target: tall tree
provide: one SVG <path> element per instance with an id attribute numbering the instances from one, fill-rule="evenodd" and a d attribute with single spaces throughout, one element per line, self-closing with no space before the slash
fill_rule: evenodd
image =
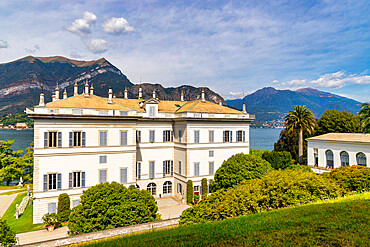
<path id="1" fill-rule="evenodd" d="M 361 133 L 362 131 L 361 122 L 361 118 L 358 116 L 350 113 L 346 111 L 331 110 L 327 110 L 318 120 L 315 129 L 315 135 L 320 135 L 328 133 Z"/>
<path id="2" fill-rule="evenodd" d="M 364 103 L 361 107 L 361 109 L 359 113 L 360 118 L 361 118 L 363 130 L 364 133 L 370 133 L 370 102 L 368 103 Z"/>
<path id="3" fill-rule="evenodd" d="M 310 110 L 305 106 L 298 105 L 292 107 L 293 110 L 288 112 L 288 114 L 285 118 L 285 123 L 286 127 L 289 132 L 293 132 L 294 130 L 298 130 L 299 132 L 299 140 L 298 157 L 299 163 L 303 164 L 303 132 L 305 131 L 309 133 L 309 134 L 313 132 L 315 124 L 315 118 L 313 112 Z"/>

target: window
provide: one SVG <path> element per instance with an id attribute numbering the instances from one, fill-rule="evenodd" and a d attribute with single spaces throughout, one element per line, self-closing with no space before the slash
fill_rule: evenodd
<path id="1" fill-rule="evenodd" d="M 139 180 L 141 180 L 141 162 L 137 162 L 136 167 L 136 171 L 138 181 Z"/>
<path id="2" fill-rule="evenodd" d="M 48 203 L 48 212 L 49 214 L 53 213 L 57 213 L 56 207 L 57 205 L 57 203 Z"/>
<path id="3" fill-rule="evenodd" d="M 57 187 L 57 174 L 48 174 L 48 190 L 55 190 Z"/>
<path id="4" fill-rule="evenodd" d="M 236 141 L 239 142 L 244 142 L 243 137 L 244 136 L 243 133 L 245 133 L 241 130 L 240 130 L 238 132 L 237 130 L 237 135 L 236 139 L 237 137 Z"/>
<path id="5" fill-rule="evenodd" d="M 197 195 L 201 194 L 200 193 L 200 186 L 198 185 L 199 186 L 194 186 L 193 189 L 193 193 Z"/>
<path id="6" fill-rule="evenodd" d="M 129 114 L 125 111 L 120 111 L 120 116 L 127 116 Z"/>
<path id="7" fill-rule="evenodd" d="M 80 147 L 81 145 L 81 133 L 80 131 L 78 132 L 73 132 L 73 147 Z"/>
<path id="8" fill-rule="evenodd" d="M 179 138 L 179 142 L 182 142 L 182 132 L 180 129 L 178 133 L 179 133 L 178 140 Z"/>
<path id="9" fill-rule="evenodd" d="M 151 117 L 155 117 L 156 109 L 156 107 L 152 106 L 150 106 L 149 109 L 149 116 Z"/>
<path id="10" fill-rule="evenodd" d="M 361 153 L 357 153 L 356 156 L 357 165 L 366 166 L 367 166 L 366 159 L 366 155 L 364 153 L 360 152 Z"/>
<path id="11" fill-rule="evenodd" d="M 51 131 L 49 132 L 44 132 L 44 148 L 53 147 L 62 147 L 62 132 Z"/>
<path id="12" fill-rule="evenodd" d="M 209 131 L 209 143 L 214 143 L 214 131 Z"/>
<path id="13" fill-rule="evenodd" d="M 62 180 L 62 174 L 60 173 L 53 173 L 49 174 L 44 174 L 43 179 L 43 189 L 44 191 L 53 190 L 57 190 L 55 189 L 61 190 Z"/>
<path id="14" fill-rule="evenodd" d="M 78 171 L 80 172 L 75 172 L 69 173 L 69 188 L 74 188 L 85 187 L 85 172 L 82 172 Z"/>
<path id="15" fill-rule="evenodd" d="M 194 163 L 194 176 L 199 176 L 199 163 Z"/>
<path id="16" fill-rule="evenodd" d="M 137 130 L 139 131 L 136 131 L 136 142 L 139 143 L 141 142 L 141 131 Z"/>
<path id="17" fill-rule="evenodd" d="M 194 133 L 194 143 L 199 143 L 199 137 L 200 133 L 199 135 L 199 130 L 195 130 Z"/>
<path id="18" fill-rule="evenodd" d="M 340 154 L 341 166 L 349 166 L 349 156 L 347 152 L 346 151 L 342 151 Z"/>
<path id="19" fill-rule="evenodd" d="M 86 145 L 86 132 L 79 131 L 75 131 L 73 132 L 69 132 L 69 147 L 85 147 Z"/>
<path id="20" fill-rule="evenodd" d="M 100 146 L 107 146 L 107 131 L 100 131 Z"/>
<path id="21" fill-rule="evenodd" d="M 155 162 L 153 161 L 149 161 L 149 177 L 150 179 L 154 179 L 155 175 Z"/>
<path id="22" fill-rule="evenodd" d="M 149 133 L 149 142 L 154 143 L 155 141 L 155 131 L 154 130 L 150 130 Z"/>
<path id="23" fill-rule="evenodd" d="M 163 177 L 167 176 L 165 175 L 171 175 L 172 177 L 173 173 L 173 161 L 169 160 L 165 160 L 167 161 L 163 161 Z"/>
<path id="24" fill-rule="evenodd" d="M 201 114 L 199 113 L 195 113 L 194 116 L 196 118 L 201 118 Z"/>
<path id="25" fill-rule="evenodd" d="M 228 130 L 227 131 L 223 131 L 223 142 L 232 142 L 232 132 Z"/>
<path id="26" fill-rule="evenodd" d="M 173 131 L 169 130 L 165 130 L 164 132 L 163 130 L 163 142 L 173 142 Z"/>
<path id="27" fill-rule="evenodd" d="M 182 185 L 183 184 L 179 183 L 177 185 L 177 192 L 181 194 L 182 194 L 183 189 L 182 191 Z"/>
<path id="28" fill-rule="evenodd" d="M 121 139 L 120 137 L 121 141 L 121 144 L 122 146 L 127 145 L 127 131 L 121 131 L 120 133 L 121 137 L 120 135 Z"/>
<path id="29" fill-rule="evenodd" d="M 214 157 L 214 150 L 209 150 L 209 157 Z"/>
<path id="30" fill-rule="evenodd" d="M 100 113 L 100 116 L 107 116 L 108 114 L 106 110 L 102 110 L 98 113 Z"/>
<path id="31" fill-rule="evenodd" d="M 180 160 L 178 163 L 179 168 L 178 166 L 178 171 L 180 175 L 182 171 L 181 172 L 182 167 L 180 166 L 182 166 L 182 162 Z"/>
<path id="32" fill-rule="evenodd" d="M 107 170 L 99 170 L 99 183 L 103 183 L 107 182 Z"/>
<path id="33" fill-rule="evenodd" d="M 152 195 L 155 197 L 156 195 L 156 184 L 154 183 L 150 183 L 147 185 L 147 189 L 150 193 Z"/>
<path id="34" fill-rule="evenodd" d="M 214 162 L 209 162 L 209 175 L 214 175 Z"/>
<path id="35" fill-rule="evenodd" d="M 80 204 L 80 200 L 73 200 L 72 203 L 72 208 L 78 207 L 77 206 Z"/>
<path id="36" fill-rule="evenodd" d="M 214 118 L 214 114 L 209 114 L 209 118 Z"/>
<path id="37" fill-rule="evenodd" d="M 81 187 L 81 172 L 73 172 L 73 186 L 74 188 L 79 187 Z"/>
<path id="38" fill-rule="evenodd" d="M 107 156 L 105 155 L 101 156 L 99 156 L 99 163 L 102 164 L 107 163 Z"/>
<path id="39" fill-rule="evenodd" d="M 82 115 L 82 111 L 78 109 L 74 109 L 73 111 L 73 115 Z"/>
<path id="40" fill-rule="evenodd" d="M 122 184 L 127 183 L 127 168 L 121 168 L 120 171 L 120 181 Z"/>
<path id="41" fill-rule="evenodd" d="M 334 168 L 333 152 L 330 150 L 328 150 L 325 152 L 326 156 L 326 166 L 329 168 Z"/>
<path id="42" fill-rule="evenodd" d="M 172 182 L 168 181 L 166 181 L 163 185 L 163 196 L 171 196 L 172 194 Z"/>

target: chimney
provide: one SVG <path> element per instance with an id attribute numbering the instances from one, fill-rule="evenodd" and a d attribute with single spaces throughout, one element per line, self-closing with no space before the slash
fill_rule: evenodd
<path id="1" fill-rule="evenodd" d="M 139 92 L 138 99 L 142 99 L 142 88 L 140 85 L 139 90 Z"/>
<path id="2" fill-rule="evenodd" d="M 58 82 L 55 90 L 55 101 L 60 99 L 59 95 L 59 91 Z"/>
<path id="3" fill-rule="evenodd" d="M 242 110 L 243 114 L 247 114 L 246 107 L 245 103 L 244 105 L 243 103 L 243 112 Z"/>
<path id="4" fill-rule="evenodd" d="M 56 93 L 52 94 L 52 102 L 55 102 L 56 101 L 56 97 L 55 94 Z"/>
<path id="5" fill-rule="evenodd" d="M 85 88 L 84 92 L 85 90 L 84 97 L 89 97 L 89 88 L 88 81 L 87 79 L 85 84 Z"/>
<path id="6" fill-rule="evenodd" d="M 90 95 L 93 95 L 94 90 L 93 85 L 91 85 L 90 90 Z"/>
<path id="7" fill-rule="evenodd" d="M 112 96 L 113 98 L 113 92 L 111 87 L 110 86 L 108 93 L 108 104 L 109 104 L 113 103 Z"/>
<path id="8" fill-rule="evenodd" d="M 45 106 L 44 95 L 45 94 L 41 93 L 40 96 L 39 106 L 42 107 L 44 107 Z"/>
<path id="9" fill-rule="evenodd" d="M 202 89 L 201 96 L 201 100 L 204 104 L 205 102 L 205 94 L 204 89 Z"/>
<path id="10" fill-rule="evenodd" d="M 63 99 L 66 99 L 67 97 L 67 93 L 65 88 L 63 95 Z"/>
<path id="11" fill-rule="evenodd" d="M 126 87 L 125 86 L 124 95 L 124 99 L 128 99 L 128 91 Z"/>
<path id="12" fill-rule="evenodd" d="M 153 96 L 152 96 L 155 100 L 156 98 L 156 93 L 154 89 L 153 92 Z"/>
<path id="13" fill-rule="evenodd" d="M 220 107 L 221 106 L 223 105 L 221 100 L 219 103 Z"/>
<path id="14" fill-rule="evenodd" d="M 74 85 L 74 95 L 72 96 L 77 96 L 78 94 L 78 89 L 77 80 Z"/>
<path id="15" fill-rule="evenodd" d="M 184 101 L 184 93 L 185 92 L 181 91 L 181 101 Z"/>

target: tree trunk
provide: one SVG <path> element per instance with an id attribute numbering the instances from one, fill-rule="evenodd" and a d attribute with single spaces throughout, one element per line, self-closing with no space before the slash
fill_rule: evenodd
<path id="1" fill-rule="evenodd" d="M 303 131 L 302 127 L 299 131 L 299 153 L 298 151 L 299 163 L 302 164 L 303 162 Z"/>

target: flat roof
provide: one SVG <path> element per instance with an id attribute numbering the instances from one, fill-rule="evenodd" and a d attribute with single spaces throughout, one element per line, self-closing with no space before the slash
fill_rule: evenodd
<path id="1" fill-rule="evenodd" d="M 349 142 L 353 142 L 370 143 L 370 134 L 358 133 L 329 133 L 325 134 L 308 138 L 305 140 L 312 141 L 332 141 Z"/>

